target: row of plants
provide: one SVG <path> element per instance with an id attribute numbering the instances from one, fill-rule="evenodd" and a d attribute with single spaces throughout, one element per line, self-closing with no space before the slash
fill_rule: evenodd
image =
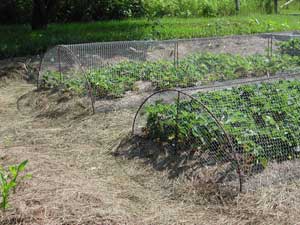
<path id="1" fill-rule="evenodd" d="M 248 77 L 263 76 L 267 74 L 271 76 L 281 72 L 292 72 L 300 69 L 300 60 L 299 56 L 284 54 L 274 54 L 271 58 L 264 55 L 260 55 L 242 56 L 229 54 L 197 53 L 188 56 L 180 60 L 175 67 L 173 61 L 162 60 L 156 61 L 125 61 L 115 65 L 91 72 L 87 74 L 88 80 L 94 91 L 94 95 L 98 97 L 121 97 L 127 91 L 134 90 L 136 81 L 151 81 L 154 88 L 161 89 L 179 87 L 191 87 L 197 85 L 203 85 L 218 81 L 222 81 Z M 62 80 L 60 73 L 54 72 L 49 72 L 43 76 L 44 84 L 48 87 L 57 87 L 63 85 L 69 89 L 77 92 L 81 94 L 85 92 L 85 85 L 86 81 L 83 75 L 78 75 L 72 74 Z M 289 50 L 281 45 L 281 51 L 286 54 Z"/>
<path id="2" fill-rule="evenodd" d="M 299 56 L 300 54 L 300 40 L 299 38 L 295 38 L 288 41 L 284 41 L 279 43 L 279 49 L 281 54 L 287 54 L 293 56 Z"/>
<path id="3" fill-rule="evenodd" d="M 202 103 L 214 114 L 230 137 L 238 153 L 250 156 L 252 165 L 260 165 L 265 167 L 270 160 L 276 160 L 280 161 L 287 160 L 300 156 L 300 117 L 299 113 L 300 109 L 300 81 L 296 80 L 291 81 L 285 80 L 281 80 L 274 83 L 266 83 L 247 85 L 235 88 L 205 93 L 201 93 L 196 96 L 197 101 L 193 100 L 188 101 L 184 100 L 179 103 L 165 104 L 160 101 L 146 107 L 147 123 L 144 130 L 146 137 L 163 144 L 167 144 L 171 146 L 177 145 L 177 149 L 184 151 L 212 152 L 218 155 L 224 154 L 224 146 L 229 143 L 224 133 L 212 117 L 198 102 Z"/>

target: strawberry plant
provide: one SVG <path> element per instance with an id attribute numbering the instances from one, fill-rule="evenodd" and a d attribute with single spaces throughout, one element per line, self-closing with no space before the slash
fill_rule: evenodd
<path id="1" fill-rule="evenodd" d="M 284 72 L 294 71 L 300 68 L 300 61 L 298 57 L 293 57 L 286 55 L 275 55 L 271 58 L 261 55 L 256 55 L 244 57 L 227 54 L 216 54 L 206 53 L 204 54 L 197 54 L 191 55 L 179 61 L 179 65 L 175 68 L 172 62 L 163 60 L 154 62 L 122 62 L 110 68 L 101 69 L 89 74 L 89 78 L 97 96 L 102 97 L 109 96 L 116 97 L 120 97 L 128 90 L 132 90 L 135 82 L 139 80 L 151 81 L 154 86 L 159 89 L 178 87 L 189 87 L 204 84 L 208 84 L 212 82 L 235 79 L 245 77 L 262 76 L 267 74 L 274 75 L 279 72 Z"/>
<path id="2" fill-rule="evenodd" d="M 268 75 L 274 75 L 280 72 L 291 72 L 299 70 L 300 66 L 300 58 L 297 56 L 275 54 L 270 58 L 263 55 L 254 55 L 243 57 L 238 55 L 224 54 L 200 53 L 187 56 L 179 61 L 178 66 L 174 66 L 173 62 L 164 60 L 140 62 L 141 61 L 125 61 L 112 66 L 100 69 L 87 74 L 88 79 L 94 91 L 94 95 L 98 97 L 121 97 L 126 91 L 133 90 L 135 81 L 151 81 L 154 87 L 161 89 L 179 87 L 189 87 L 199 85 L 208 84 L 217 81 L 229 80 L 246 77 L 251 77 Z M 54 72 L 43 75 L 44 87 L 56 88 L 62 86 L 70 90 L 81 93 L 85 93 L 85 80 L 83 75 L 72 76 L 68 76 Z"/>
<path id="3" fill-rule="evenodd" d="M 299 56 L 300 54 L 300 40 L 299 38 L 296 38 L 281 42 L 277 45 L 279 45 L 279 50 L 281 54 L 287 54 L 293 56 Z"/>
<path id="4" fill-rule="evenodd" d="M 45 89 L 54 89 L 61 88 L 76 92 L 77 93 L 81 95 L 85 94 L 86 90 L 85 86 L 87 81 L 85 80 L 84 76 L 79 74 L 76 76 L 71 77 L 59 72 L 55 71 L 47 71 L 43 76 L 41 81 L 40 86 L 41 87 Z"/>
<path id="5" fill-rule="evenodd" d="M 257 165 L 266 166 L 269 160 L 275 160 L 280 161 L 292 159 L 299 156 L 300 151 L 300 118 L 299 114 L 300 106 L 300 81 L 280 81 L 273 83 L 265 83 L 252 85 L 248 85 L 232 89 L 198 94 L 197 98 L 213 112 L 231 138 L 237 151 L 241 154 L 251 155 L 252 159 L 252 166 Z M 184 151 L 195 149 L 201 152 L 209 151 L 214 152 L 222 151 L 221 146 L 224 146 L 224 135 L 222 131 L 208 113 L 204 112 L 196 102 L 184 100 L 179 104 L 164 104 L 160 102 L 151 105 L 146 108 L 147 118 L 147 123 L 144 131 L 147 138 L 172 146 L 176 137 L 179 149 Z"/>

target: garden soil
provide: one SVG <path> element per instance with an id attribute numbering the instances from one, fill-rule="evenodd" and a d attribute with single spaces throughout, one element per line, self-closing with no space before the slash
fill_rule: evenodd
<path id="1" fill-rule="evenodd" d="M 293 182 L 288 185 L 280 185 L 264 187 L 254 193 L 244 193 L 228 201 L 210 202 L 205 201 L 195 195 L 189 185 L 180 178 L 169 180 L 166 171 L 159 171 L 138 158 L 130 159 L 117 157 L 114 153 L 122 141 L 129 135 L 135 110 L 123 109 L 106 112 L 98 112 L 94 115 L 90 114 L 88 100 L 79 98 L 63 92 L 36 92 L 33 84 L 29 84 L 22 79 L 16 79 L 16 75 L 23 77 L 26 71 L 16 65 L 13 70 L 10 65 L 9 71 L 14 71 L 14 77 L 7 72 L 0 88 L 0 163 L 3 167 L 28 159 L 29 163 L 26 172 L 31 174 L 33 178 L 22 181 L 10 198 L 10 209 L 5 212 L 0 212 L 0 224 L 83 224 L 264 224 L 297 224 L 300 220 L 300 182 Z M 4 71 L 6 67 L 2 65 L 0 70 Z"/>

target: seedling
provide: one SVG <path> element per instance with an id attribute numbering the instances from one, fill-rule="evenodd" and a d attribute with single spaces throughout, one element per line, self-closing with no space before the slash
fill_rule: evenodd
<path id="1" fill-rule="evenodd" d="M 0 207 L 4 212 L 9 206 L 9 197 L 11 193 L 12 189 L 13 190 L 15 191 L 20 179 L 18 179 L 20 174 L 20 173 L 24 171 L 28 162 L 28 160 L 24 161 L 18 165 L 9 166 L 7 170 L 6 170 L 2 167 L 0 167 L 0 191 L 2 200 L 0 206 Z M 27 174 L 26 175 L 21 178 L 29 178 L 30 176 L 31 175 Z"/>
<path id="2" fill-rule="evenodd" d="M 9 136 L 5 136 L 3 139 L 3 141 L 4 147 L 8 148 L 8 147 L 12 146 L 13 142 L 13 137 Z"/>

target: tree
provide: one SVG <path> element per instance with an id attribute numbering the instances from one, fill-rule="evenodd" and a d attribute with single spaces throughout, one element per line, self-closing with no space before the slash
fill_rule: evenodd
<path id="1" fill-rule="evenodd" d="M 236 12 L 239 12 L 240 10 L 240 0 L 235 0 L 235 6 Z"/>
<path id="2" fill-rule="evenodd" d="M 58 0 L 33 0 L 32 3 L 32 20 L 31 25 L 33 30 L 42 29 L 46 29 L 48 24 L 48 19 L 50 14 L 54 8 L 57 1 Z"/>
<path id="3" fill-rule="evenodd" d="M 278 0 L 274 0 L 274 11 L 277 15 L 278 13 Z"/>

